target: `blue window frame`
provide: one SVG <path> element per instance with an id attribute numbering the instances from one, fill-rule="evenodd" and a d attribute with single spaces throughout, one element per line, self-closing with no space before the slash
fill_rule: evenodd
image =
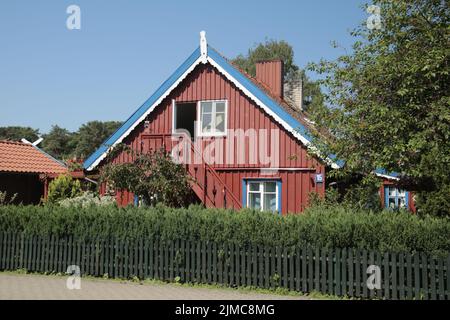
<path id="1" fill-rule="evenodd" d="M 408 199 L 409 195 L 407 191 L 398 188 L 394 186 L 385 186 L 384 188 L 385 202 L 385 207 L 389 209 L 408 209 Z"/>
<path id="2" fill-rule="evenodd" d="M 281 179 L 251 179 L 243 179 L 242 184 L 242 206 L 258 210 L 265 211 L 271 211 L 281 213 Z"/>

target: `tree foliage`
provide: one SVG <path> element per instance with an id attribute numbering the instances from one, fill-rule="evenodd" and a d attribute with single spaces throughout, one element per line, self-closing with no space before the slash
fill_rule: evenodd
<path id="1" fill-rule="evenodd" d="M 163 149 L 158 150 L 150 153 L 142 153 L 134 151 L 124 144 L 118 144 L 110 154 L 106 165 L 101 168 L 101 181 L 109 184 L 111 189 L 124 190 L 128 190 L 141 198 L 145 204 L 150 205 L 161 203 L 169 206 L 178 207 L 187 205 L 191 199 L 192 193 L 190 185 L 190 177 L 183 166 L 174 162 L 170 154 Z M 125 152 L 129 154 L 133 160 L 125 163 L 115 163 L 111 161 L 118 155 Z"/>
<path id="2" fill-rule="evenodd" d="M 356 39 L 351 53 L 341 56 L 335 61 L 322 61 L 310 66 L 312 70 L 322 74 L 321 84 L 325 86 L 327 105 L 314 110 L 313 118 L 319 128 L 331 138 L 325 140 L 318 138 L 316 144 L 327 154 L 334 154 L 345 162 L 345 171 L 367 175 L 379 168 L 383 168 L 388 172 L 397 172 L 401 174 L 400 184 L 418 192 L 417 205 L 420 210 L 439 215 L 450 214 L 449 202 L 441 199 L 449 199 L 450 171 L 450 89 L 449 66 L 450 58 L 449 27 L 450 13 L 447 1 L 437 0 L 419 0 L 405 1 L 376 0 L 372 2 L 381 9 L 381 29 L 368 29 L 365 22 L 351 33 Z"/>
<path id="3" fill-rule="evenodd" d="M 75 146 L 74 150 L 72 150 L 72 154 L 76 155 L 77 157 L 84 158 L 88 157 L 92 153 L 110 136 L 114 133 L 121 124 L 121 122 L 115 121 L 108 121 L 104 122 L 98 121 L 91 121 L 82 125 L 74 135 L 72 139 Z"/>
<path id="4" fill-rule="evenodd" d="M 74 147 L 72 138 L 74 134 L 69 131 L 56 125 L 53 125 L 49 133 L 43 135 L 44 139 L 41 146 L 44 150 L 56 158 L 60 159 L 64 159 L 68 157 L 71 153 Z"/>
<path id="5" fill-rule="evenodd" d="M 84 124 L 75 132 L 71 132 L 64 128 L 54 125 L 48 133 L 43 135 L 44 139 L 40 146 L 45 151 L 58 159 L 66 160 L 74 157 L 84 159 L 92 153 L 110 136 L 115 132 L 122 122 L 114 121 L 108 121 L 104 122 L 98 121 L 91 121 Z M 19 141 L 24 138 L 31 142 L 33 142 L 38 139 L 40 135 L 39 130 L 28 127 L 10 126 L 12 127 L 0 127 L 0 140 L 6 140 Z"/>
<path id="6" fill-rule="evenodd" d="M 39 137 L 39 131 L 38 129 L 34 129 L 30 127 L 10 126 L 6 127 L 0 127 L 0 140 L 22 141 L 20 139 L 24 138 L 31 142 L 32 142 L 36 141 Z"/>
<path id="7" fill-rule="evenodd" d="M 285 41 L 267 40 L 263 43 L 260 43 L 249 49 L 247 55 L 238 55 L 233 61 L 236 65 L 249 74 L 255 77 L 256 73 L 256 63 L 260 61 L 268 60 L 281 59 L 284 64 L 284 72 L 286 80 L 294 77 L 299 68 L 294 62 L 294 51 L 291 45 Z"/>

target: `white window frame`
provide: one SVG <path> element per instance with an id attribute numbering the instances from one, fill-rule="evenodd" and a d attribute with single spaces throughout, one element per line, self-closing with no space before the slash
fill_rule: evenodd
<path id="1" fill-rule="evenodd" d="M 198 101 L 197 108 L 197 135 L 200 137 L 223 137 L 227 135 L 228 113 L 228 100 L 200 100 L 202 101 Z M 215 123 L 215 112 L 216 104 L 219 103 L 223 103 L 225 104 L 225 108 L 224 112 L 225 116 L 224 123 L 225 121 L 224 128 L 224 132 L 215 132 L 216 129 L 215 126 L 212 126 L 212 131 L 208 133 L 204 133 L 202 130 L 203 126 L 202 125 L 202 106 L 201 104 L 206 102 L 211 102 L 212 104 L 212 120 L 214 125 Z"/>
<path id="2" fill-rule="evenodd" d="M 385 207 L 388 209 L 392 209 L 396 210 L 401 209 L 408 209 L 409 203 L 408 195 L 409 197 L 408 191 L 405 190 L 397 187 L 388 185 L 389 186 L 385 186 Z M 394 199 L 395 206 L 396 207 L 392 208 L 389 206 L 389 201 L 390 199 Z M 401 199 L 404 198 L 405 207 L 400 207 L 400 199 Z M 391 188 L 395 190 L 395 194 L 394 196 L 390 196 L 390 192 Z M 402 193 L 405 195 L 400 195 L 400 193 Z"/>
<path id="3" fill-rule="evenodd" d="M 271 211 L 264 208 L 265 200 L 265 194 L 274 194 L 275 192 L 276 208 L 274 212 L 280 212 L 279 193 L 279 184 L 277 180 L 260 180 L 262 181 L 254 180 L 248 180 L 246 183 L 246 194 L 247 192 L 246 198 L 247 202 L 245 207 L 256 210 L 255 208 L 251 208 L 249 204 L 250 204 L 250 193 L 257 194 L 257 193 L 261 194 L 261 206 L 260 211 Z M 275 183 L 275 187 L 276 187 L 274 192 L 265 192 L 264 187 L 265 182 L 266 183 Z M 251 183 L 258 184 L 259 184 L 259 191 L 250 191 L 250 184 L 253 184 Z"/>

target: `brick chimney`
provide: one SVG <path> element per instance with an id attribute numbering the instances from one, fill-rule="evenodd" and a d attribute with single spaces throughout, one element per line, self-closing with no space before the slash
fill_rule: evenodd
<path id="1" fill-rule="evenodd" d="M 303 78 L 299 77 L 292 80 L 285 84 L 284 93 L 285 100 L 297 109 L 299 110 L 303 110 Z"/>
<path id="2" fill-rule="evenodd" d="M 262 82 L 269 87 L 273 94 L 283 99 L 284 89 L 284 83 L 283 64 L 283 60 L 271 60 L 269 61 L 261 61 L 256 63 L 256 79 Z"/>

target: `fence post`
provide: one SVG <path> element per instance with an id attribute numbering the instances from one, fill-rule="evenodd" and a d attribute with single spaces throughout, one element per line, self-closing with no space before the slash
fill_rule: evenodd
<path id="1" fill-rule="evenodd" d="M 341 272 L 342 279 L 341 281 L 342 285 L 341 290 L 341 294 L 345 296 L 348 294 L 347 287 L 347 248 L 343 248 L 342 253 L 341 261 L 342 265 L 342 274 Z"/>
<path id="2" fill-rule="evenodd" d="M 327 278 L 327 264 L 326 249 L 322 248 L 324 249 L 321 249 L 321 258 L 320 256 L 321 264 L 321 288 L 320 292 L 324 293 L 324 295 L 327 291 L 327 282 L 326 284 Z"/>
<path id="3" fill-rule="evenodd" d="M 349 269 L 348 267 L 349 272 L 348 283 L 348 295 L 351 297 L 355 296 L 354 295 L 354 278 L 353 280 L 354 274 L 354 264 L 353 253 L 353 249 L 350 248 L 348 251 L 348 263 Z"/>
<path id="4" fill-rule="evenodd" d="M 308 292 L 310 292 L 314 290 L 314 267 L 313 262 L 314 264 L 313 257 L 313 253 L 312 248 L 308 245 L 307 249 L 307 253 L 308 265 L 307 264 L 308 270 Z"/>
<path id="5" fill-rule="evenodd" d="M 435 263 L 435 259 L 432 257 L 430 257 L 429 262 L 430 274 L 430 278 L 431 296 L 431 300 L 436 300 L 436 280 Z"/>
<path id="6" fill-rule="evenodd" d="M 328 294 L 332 295 L 333 294 L 334 294 L 335 287 L 334 284 L 334 265 L 335 251 L 330 248 L 327 250 L 328 262 L 328 266 L 327 270 L 328 278 Z"/>
<path id="7" fill-rule="evenodd" d="M 369 297 L 368 292 L 367 280 L 368 278 L 367 270 L 368 264 L 368 253 L 366 249 L 363 249 L 362 254 L 362 283 L 363 287 L 362 289 L 364 299 Z"/>
<path id="8" fill-rule="evenodd" d="M 423 252 L 421 255 L 422 281 L 423 298 L 424 300 L 428 300 L 429 293 L 428 280 L 428 264 L 427 257 Z"/>
<path id="9" fill-rule="evenodd" d="M 316 292 L 320 292 L 320 250 L 317 246 L 315 249 L 314 258 L 314 263 L 315 267 L 314 274 L 314 289 Z"/>
<path id="10" fill-rule="evenodd" d="M 208 241 L 207 244 L 207 281 L 210 285 L 211 284 L 213 280 L 211 279 L 213 278 L 212 275 L 213 272 L 212 267 L 212 245 L 211 241 Z"/>
<path id="11" fill-rule="evenodd" d="M 216 242 L 213 242 L 212 247 L 212 281 L 213 283 L 217 283 L 218 279 L 217 272 L 218 272 L 217 265 L 217 259 L 218 247 Z"/>
<path id="12" fill-rule="evenodd" d="M 336 261 L 334 267 L 335 287 L 335 294 L 337 295 L 341 295 L 341 279 L 340 275 L 341 259 L 341 249 L 337 248 L 336 251 Z"/>
<path id="13" fill-rule="evenodd" d="M 270 275 L 271 279 L 270 280 L 270 287 L 275 288 L 278 286 L 278 283 L 275 283 L 279 280 L 276 281 L 275 277 L 276 273 L 278 276 L 277 265 L 277 247 L 271 247 L 270 250 L 270 257 L 271 261 L 270 266 L 271 270 Z"/>
<path id="14" fill-rule="evenodd" d="M 295 271 L 296 287 L 296 291 L 300 292 L 301 290 L 301 249 L 300 247 L 296 247 L 295 252 Z"/>
<path id="15" fill-rule="evenodd" d="M 283 248 L 283 254 L 282 252 L 283 258 L 283 286 L 284 288 L 288 288 L 288 253 L 287 248 Z"/>
<path id="16" fill-rule="evenodd" d="M 405 288 L 404 284 L 405 278 L 404 269 L 405 271 L 404 264 L 404 254 L 402 253 L 401 252 L 398 256 L 399 262 L 397 270 L 398 270 L 399 284 L 398 288 L 399 290 L 399 299 L 405 299 Z"/>
<path id="17" fill-rule="evenodd" d="M 266 289 L 270 287 L 270 263 L 271 259 L 270 252 L 270 247 L 266 245 L 263 247 L 264 253 L 264 257 L 265 265 L 264 270 L 265 268 L 264 282 L 264 286 Z"/>
<path id="18" fill-rule="evenodd" d="M 406 253 L 406 275 L 407 299 L 410 300 L 411 300 L 413 296 L 413 291 L 412 293 L 413 288 L 412 281 L 412 266 L 413 268 L 411 255 L 410 253 Z"/>
<path id="19" fill-rule="evenodd" d="M 450 300 L 450 254 L 448 254 L 446 262 L 446 272 L 447 286 L 447 290 L 446 299 L 449 300 Z"/>
<path id="20" fill-rule="evenodd" d="M 443 260 L 442 258 L 438 258 L 438 265 L 437 263 L 438 269 L 438 285 L 439 283 L 438 292 L 438 296 L 440 300 L 444 300 L 445 298 L 444 278 L 444 265 Z"/>

